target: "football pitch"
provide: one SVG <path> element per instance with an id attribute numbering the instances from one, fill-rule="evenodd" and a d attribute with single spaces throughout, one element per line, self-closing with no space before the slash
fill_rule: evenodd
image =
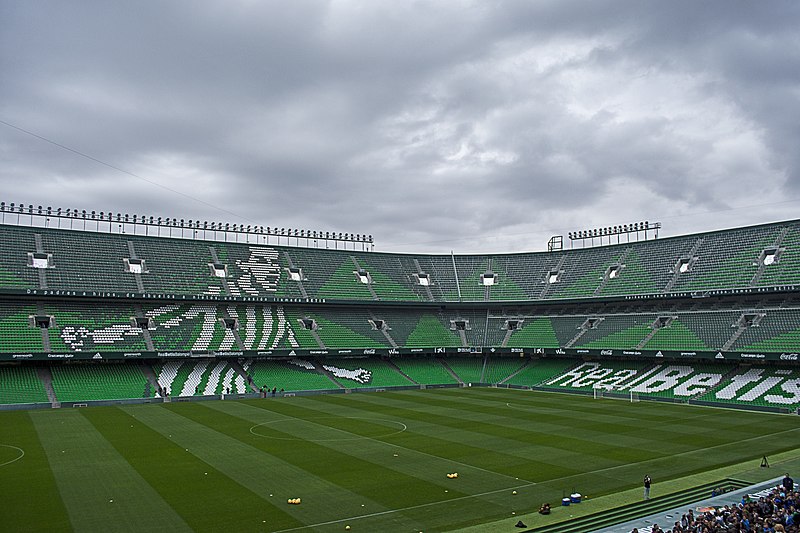
<path id="1" fill-rule="evenodd" d="M 557 506 L 563 496 L 577 490 L 591 499 L 638 488 L 645 473 L 654 479 L 654 497 L 664 482 L 730 465 L 758 463 L 762 456 L 793 450 L 800 441 L 800 417 L 662 403 L 597 400 L 585 396 L 480 388 L 326 395 L 257 400 L 192 402 L 70 409 L 0 412 L 0 478 L 3 489 L 0 522 L 7 531 L 153 532 L 168 531 L 323 531 L 386 532 L 447 531 L 484 524 L 487 531 L 512 530 L 517 516 L 533 512 L 545 501 Z M 536 515 L 525 520 L 536 527 Z M 300 504 L 286 503 L 300 497 Z"/>

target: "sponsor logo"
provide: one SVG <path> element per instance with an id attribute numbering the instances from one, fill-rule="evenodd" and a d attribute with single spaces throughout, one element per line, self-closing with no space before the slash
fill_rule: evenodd
<path id="1" fill-rule="evenodd" d="M 680 355 L 683 356 L 689 356 L 689 357 L 693 356 L 697 356 L 697 352 L 680 352 Z"/>
<path id="2" fill-rule="evenodd" d="M 438 347 L 434 349 L 434 353 L 439 353 L 444 354 L 445 352 L 445 348 L 441 347 Z"/>
<path id="3" fill-rule="evenodd" d="M 32 355 L 34 354 L 13 354 L 12 357 L 12 359 L 27 359 L 35 357 Z"/>
<path id="4" fill-rule="evenodd" d="M 100 353 L 97 353 L 91 358 L 96 360 L 98 359 L 102 359 L 102 357 Z"/>
<path id="5" fill-rule="evenodd" d="M 758 354 L 742 353 L 740 358 L 751 359 L 764 359 L 766 358 L 765 354 Z"/>
<path id="6" fill-rule="evenodd" d="M 545 354 L 545 352 L 544 348 L 536 348 L 532 350 L 534 354 Z"/>
<path id="7" fill-rule="evenodd" d="M 458 353 L 469 353 L 473 350 L 470 348 L 469 348 L 460 347 L 456 349 Z M 440 353 L 444 353 L 443 351 Z"/>
<path id="8" fill-rule="evenodd" d="M 560 355 L 566 355 L 566 351 L 564 349 L 560 348 L 559 348 L 555 350 L 555 354 Z"/>
<path id="9" fill-rule="evenodd" d="M 291 350 L 288 355 L 291 356 L 295 356 L 296 354 L 295 350 Z"/>
<path id="10" fill-rule="evenodd" d="M 490 347 L 490 352 L 493 353 L 495 353 L 496 350 L 493 346 L 491 349 Z"/>
<path id="11" fill-rule="evenodd" d="M 394 348 L 392 348 L 388 350 L 388 354 L 391 355 L 397 355 L 400 353 L 398 349 Z"/>
<path id="12" fill-rule="evenodd" d="M 481 347 L 474 347 L 470 348 L 470 353 L 478 354 L 479 353 L 483 353 L 483 348 Z"/>
<path id="13" fill-rule="evenodd" d="M 622 354 L 625 355 L 632 355 L 637 356 L 642 355 L 642 352 L 638 351 L 623 351 Z"/>
<path id="14" fill-rule="evenodd" d="M 123 353 L 123 357 L 126 358 L 137 358 L 142 356 L 143 355 L 139 352 L 131 352 L 127 353 Z"/>
<path id="15" fill-rule="evenodd" d="M 342 350 L 337 350 L 337 353 L 340 354 L 351 354 L 352 352 L 352 350 L 346 349 L 340 349 Z"/>
<path id="16" fill-rule="evenodd" d="M 243 356 L 243 352 L 239 351 L 219 351 L 211 353 L 215 356 L 224 357 L 232 357 Z"/>
<path id="17" fill-rule="evenodd" d="M 420 348 L 412 348 L 411 350 L 410 348 L 410 353 L 423 353 L 424 351 L 424 349 Z"/>
<path id="18" fill-rule="evenodd" d="M 273 353 L 274 352 L 270 350 L 268 351 L 259 351 L 258 350 L 257 355 L 272 355 Z"/>
<path id="19" fill-rule="evenodd" d="M 588 354 L 591 352 L 587 349 L 577 349 L 576 352 L 578 354 Z"/>
<path id="20" fill-rule="evenodd" d="M 53 359 L 70 359 L 74 357 L 74 354 L 54 354 L 50 353 L 52 354 L 48 354 L 48 358 Z"/>
<path id="21" fill-rule="evenodd" d="M 663 353 L 660 350 L 655 353 L 655 357 L 664 357 Z"/>
<path id="22" fill-rule="evenodd" d="M 189 352 L 158 352 L 157 355 L 159 357 L 190 357 L 192 354 Z"/>
<path id="23" fill-rule="evenodd" d="M 798 353 L 782 353 L 780 356 L 780 360 L 784 360 L 797 361 L 798 359 Z"/>
<path id="24" fill-rule="evenodd" d="M 511 353 L 522 353 L 525 351 L 521 348 L 511 348 Z"/>
<path id="25" fill-rule="evenodd" d="M 610 356 L 613 355 L 613 350 L 601 350 L 600 353 L 600 355 L 606 356 Z"/>
<path id="26" fill-rule="evenodd" d="M 723 359 L 725 358 L 723 354 L 721 352 L 717 352 L 716 356 L 715 354 L 715 359 Z"/>
<path id="27" fill-rule="evenodd" d="M 329 353 L 328 350 L 311 350 L 310 349 L 309 354 L 314 355 L 325 355 Z"/>
<path id="28" fill-rule="evenodd" d="M 364 355 L 373 355 L 376 353 L 375 350 L 376 349 L 364 349 L 363 352 Z"/>

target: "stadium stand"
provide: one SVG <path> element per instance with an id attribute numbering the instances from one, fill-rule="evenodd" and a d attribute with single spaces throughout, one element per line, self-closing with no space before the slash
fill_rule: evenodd
<path id="1" fill-rule="evenodd" d="M 455 378 L 439 360 L 433 359 L 433 360 L 417 358 L 396 358 L 391 360 L 391 364 L 395 366 L 404 374 L 414 382 L 418 384 L 432 385 L 449 384 L 457 384 L 458 382 Z"/>
<path id="2" fill-rule="evenodd" d="M 414 383 L 397 370 L 397 368 L 390 365 L 384 360 L 372 358 L 327 358 L 318 364 L 337 382 L 345 388 L 382 388 L 414 385 Z"/>
<path id="3" fill-rule="evenodd" d="M 564 359 L 556 359 L 554 360 L 535 360 L 526 366 L 519 372 L 508 378 L 504 383 L 525 387 L 534 387 L 554 378 L 555 376 L 563 374 L 566 370 L 577 365 L 574 360 Z"/>
<path id="4" fill-rule="evenodd" d="M 291 247 L 249 242 L 207 240 L 7 225 L 0 226 L 0 360 L 18 363 L 2 366 L 4 383 L 19 391 L 0 400 L 5 403 L 153 398 L 167 389 L 172 397 L 216 396 L 229 390 L 241 395 L 271 386 L 289 391 L 480 383 L 589 392 L 598 382 L 645 398 L 796 410 L 800 393 L 795 391 L 800 331 L 800 220 L 683 236 L 551 252 L 481 255 L 388 254 L 353 250 Z M 648 378 L 670 367 L 667 388 L 647 388 Z M 570 372 L 588 374 L 571 380 Z M 74 221 L 90 228 L 94 221 Z M 83 364 L 60 364 L 78 358 Z"/>
<path id="5" fill-rule="evenodd" d="M 449 367 L 462 383 L 483 383 L 483 377 L 485 369 L 485 358 L 481 357 L 449 357 L 443 362 Z"/>
<path id="6" fill-rule="evenodd" d="M 155 392 L 148 382 L 140 368 L 134 365 L 120 364 L 72 364 L 70 365 L 53 365 L 52 370 L 52 383 L 57 399 L 62 402 L 78 402 L 99 400 L 146 398 L 154 396 Z"/>
<path id="7" fill-rule="evenodd" d="M 33 367 L 15 365 L 9 366 L 0 366 L 0 403 L 5 404 L 34 403 L 41 403 L 48 402 L 48 398 L 42 383 L 38 377 Z"/>
<path id="8" fill-rule="evenodd" d="M 277 361 L 269 360 L 251 361 L 248 371 L 257 387 L 270 389 L 274 388 L 289 391 L 305 391 L 334 389 L 338 387 L 333 380 L 318 370 L 314 363 L 303 359 L 294 359 Z"/>

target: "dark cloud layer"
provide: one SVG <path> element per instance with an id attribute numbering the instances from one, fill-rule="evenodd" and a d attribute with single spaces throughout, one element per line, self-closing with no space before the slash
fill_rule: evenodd
<path id="1" fill-rule="evenodd" d="M 513 251 L 542 249 L 549 236 L 577 229 L 643 220 L 663 220 L 666 235 L 796 217 L 800 196 L 800 35 L 800 4 L 791 2 L 489 1 L 434 2 L 332 1 L 242 2 L 0 2 L 0 119 L 205 202 L 192 201 L 0 124 L 0 195 L 5 201 L 291 227 L 374 234 L 382 251 Z M 240 219 L 206 204 L 238 214 Z"/>

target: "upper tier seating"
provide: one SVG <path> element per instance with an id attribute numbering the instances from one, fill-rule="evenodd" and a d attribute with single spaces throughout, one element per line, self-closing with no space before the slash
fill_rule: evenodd
<path id="1" fill-rule="evenodd" d="M 246 297 L 314 298 L 340 300 L 428 302 L 527 301 L 674 293 L 780 286 L 800 283 L 800 220 L 649 241 L 627 242 L 606 246 L 561 251 L 483 256 L 410 255 L 290 247 L 76 231 L 4 225 L 0 228 L 0 289 L 42 289 Z M 51 268 L 38 269 L 28 266 L 28 253 L 52 254 Z M 144 260 L 142 274 L 126 271 L 126 260 Z M 289 267 L 302 269 L 302 279 L 298 281 L 289 278 Z M 421 273 L 428 274 L 429 286 L 418 283 Z M 493 284 L 484 285 L 483 276 L 493 274 Z M 770 250 L 778 250 L 768 261 L 763 261 Z M 215 276 L 215 263 L 223 277 Z M 689 261 L 682 269 L 681 260 Z"/>

